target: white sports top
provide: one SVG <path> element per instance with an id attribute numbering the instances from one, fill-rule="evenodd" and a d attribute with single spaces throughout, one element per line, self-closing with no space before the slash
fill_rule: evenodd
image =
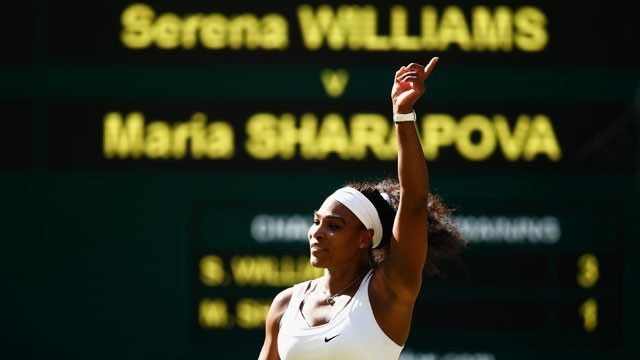
<path id="1" fill-rule="evenodd" d="M 327 323 L 318 326 L 310 327 L 304 318 L 300 310 L 301 304 L 304 299 L 306 290 L 310 285 L 311 281 L 304 282 L 294 285 L 293 292 L 289 305 L 282 317 L 278 337 L 278 350 L 281 360 L 298 360 L 329 359 L 333 360 L 346 359 L 351 360 L 364 359 L 368 360 L 377 359 L 398 359 L 403 347 L 397 344 L 386 335 L 378 325 L 369 302 L 368 289 L 372 273 L 372 269 L 365 277 L 350 302 Z"/>

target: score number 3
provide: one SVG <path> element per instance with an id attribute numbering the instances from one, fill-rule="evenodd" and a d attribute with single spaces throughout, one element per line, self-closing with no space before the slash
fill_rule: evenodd
<path id="1" fill-rule="evenodd" d="M 578 258 L 577 264 L 578 270 L 576 278 L 578 284 L 583 288 L 592 288 L 598 281 L 600 276 L 598 259 L 592 254 L 584 254 Z M 592 332 L 597 328 L 598 322 L 598 305 L 596 300 L 592 297 L 582 303 L 578 310 L 578 312 L 582 319 L 583 327 L 586 332 Z"/>

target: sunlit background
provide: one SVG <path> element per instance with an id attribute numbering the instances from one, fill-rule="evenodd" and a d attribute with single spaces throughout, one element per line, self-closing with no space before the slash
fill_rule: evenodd
<path id="1" fill-rule="evenodd" d="M 66 1 L 22 0 L 4 4 L 0 64 L 0 226 L 1 313 L 0 359 L 256 359 L 262 345 L 266 312 L 275 293 L 322 272 L 309 266 L 306 236 L 313 212 L 334 189 L 349 181 L 394 176 L 396 152 L 389 96 L 394 73 L 401 65 L 441 57 L 416 108 L 417 124 L 431 176 L 431 189 L 455 209 L 455 221 L 470 243 L 460 256 L 444 264 L 441 278 L 425 278 L 402 359 L 457 360 L 556 359 L 627 359 L 637 352 L 638 292 L 640 153 L 640 71 L 637 13 L 621 2 L 593 0 L 572 3 L 553 1 L 321 1 Z"/>

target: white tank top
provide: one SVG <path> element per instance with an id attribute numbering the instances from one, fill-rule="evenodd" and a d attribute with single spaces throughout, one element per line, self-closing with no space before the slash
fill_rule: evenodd
<path id="1" fill-rule="evenodd" d="M 309 285 L 310 281 L 294 285 L 291 299 L 288 307 L 282 317 L 278 338 L 278 351 L 281 359 L 285 360 L 344 359 L 350 360 L 365 359 L 398 359 L 403 347 L 397 344 L 386 335 L 378 325 L 369 302 L 368 289 L 372 273 L 371 270 L 365 277 L 350 302 L 333 317 L 328 323 L 317 326 L 310 327 L 304 318 L 299 308 L 304 298 L 305 292 Z"/>

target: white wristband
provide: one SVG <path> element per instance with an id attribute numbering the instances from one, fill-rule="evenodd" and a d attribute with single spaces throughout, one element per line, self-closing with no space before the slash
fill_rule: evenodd
<path id="1" fill-rule="evenodd" d="M 412 113 L 404 114 L 395 114 L 393 115 L 393 119 L 395 123 L 408 122 L 415 122 L 417 117 L 415 111 L 410 112 Z"/>

